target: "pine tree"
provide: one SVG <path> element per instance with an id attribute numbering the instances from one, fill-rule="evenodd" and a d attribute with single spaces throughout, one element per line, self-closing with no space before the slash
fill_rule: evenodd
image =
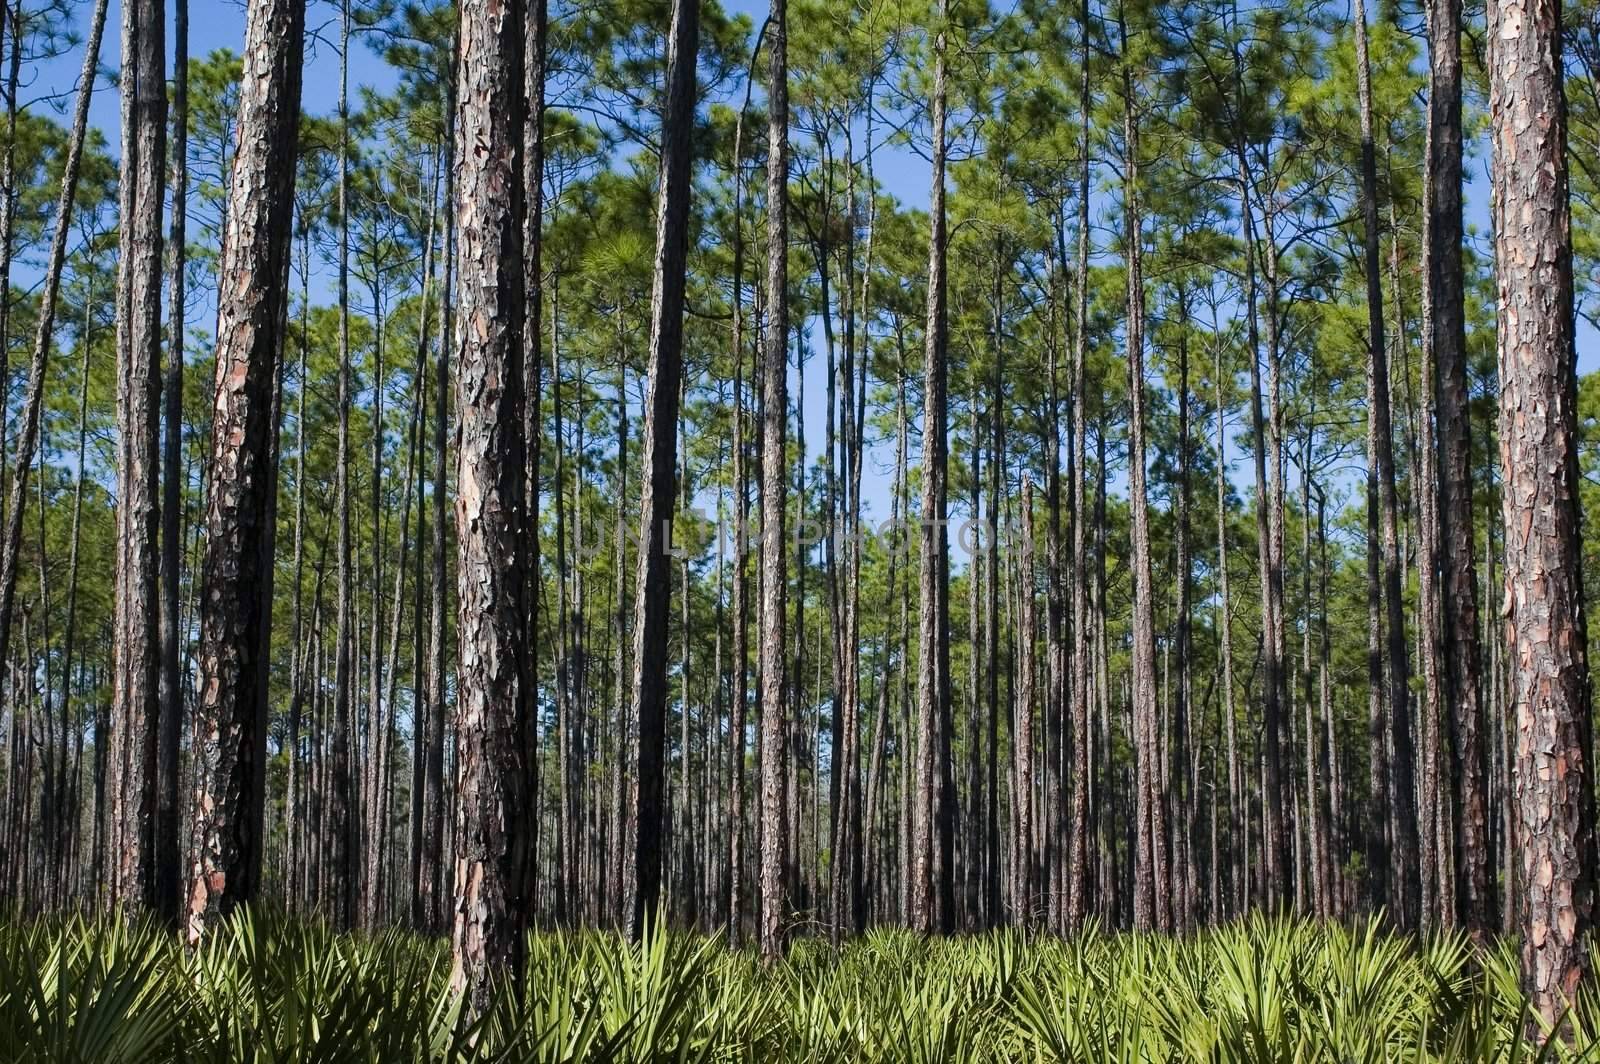
<path id="1" fill-rule="evenodd" d="M 118 508 L 111 764 L 111 818 L 116 840 L 111 897 L 122 904 L 153 904 L 158 740 L 161 713 L 158 697 L 158 586 L 160 323 L 166 108 L 163 2 L 140 0 L 122 6 L 121 128 L 123 132 L 118 289 Z"/>
<path id="2" fill-rule="evenodd" d="M 455 514 L 458 558 L 456 735 L 455 915 L 452 933 L 452 986 L 467 994 L 474 1011 L 486 1008 L 495 978 L 521 977 L 531 865 L 527 820 L 502 816 L 503 811 L 531 808 L 529 757 L 534 727 L 527 698 L 526 577 L 521 539 L 525 484 L 522 349 L 523 302 L 521 125 L 524 100 L 524 24 L 521 4 L 513 0 L 496 8 L 466 6 L 461 13 L 455 124 L 460 144 L 474 146 L 456 156 L 453 209 L 458 242 L 455 351 L 459 436 Z"/>
<path id="3" fill-rule="evenodd" d="M 1480 703 L 1482 676 L 1474 537 L 1473 492 L 1465 337 L 1463 264 L 1460 3 L 1456 0 L 1434 0 L 1428 6 L 1430 68 L 1424 250 L 1424 343 L 1430 347 L 1435 376 L 1439 495 L 1438 531 L 1443 569 L 1440 577 L 1445 663 L 1443 700 L 1448 707 L 1455 764 L 1452 769 L 1457 891 L 1460 917 L 1467 927 L 1483 931 L 1494 924 L 1494 903 L 1491 887 L 1487 789 L 1486 722 Z"/>
<path id="4" fill-rule="evenodd" d="M 951 758 L 949 729 L 950 699 L 949 543 L 947 525 L 947 358 L 948 330 L 945 194 L 948 0 L 941 0 L 933 35 L 934 68 L 931 92 L 932 175 L 926 321 L 924 336 L 924 395 L 920 559 L 920 598 L 916 797 L 910 899 L 912 925 L 922 931 L 954 930 L 954 812 L 951 791 L 940 782 Z"/>
<path id="5" fill-rule="evenodd" d="M 788 29 L 786 0 L 773 0 L 767 26 L 768 68 L 767 238 L 765 279 L 766 321 L 761 346 L 762 423 L 760 508 L 761 512 L 759 617 L 760 735 L 760 865 L 758 938 L 761 955 L 770 964 L 782 953 L 786 879 L 792 855 L 788 846 L 789 818 L 799 812 L 788 807 L 786 781 L 789 722 L 784 651 L 787 589 L 786 522 L 787 465 L 788 237 Z"/>
<path id="6" fill-rule="evenodd" d="M 1519 863 L 1516 885 L 1524 989 L 1544 1026 L 1561 1021 L 1590 965 L 1585 942 L 1593 920 L 1594 798 L 1589 777 L 1593 746 L 1579 541 L 1572 258 L 1559 4 L 1543 0 L 1513 7 L 1496 1 L 1488 9 L 1488 60 L 1498 304 L 1499 424 L 1505 540 L 1505 635 L 1516 743 L 1512 782 Z"/>
<path id="7" fill-rule="evenodd" d="M 262 877 L 274 543 L 278 378 L 286 318 L 290 226 L 272 223 L 288 216 L 293 201 L 304 32 L 304 6 L 289 0 L 253 0 L 247 18 L 245 71 L 240 93 L 240 149 L 233 161 L 219 309 L 205 553 L 202 561 L 198 700 L 194 718 L 195 796 L 185 903 L 186 937 L 191 946 L 221 917 L 256 896 Z"/>
<path id="8" fill-rule="evenodd" d="M 635 875 L 630 927 L 636 939 L 656 917 L 660 899 L 663 852 L 660 828 L 664 817 L 664 773 L 667 696 L 666 666 L 670 592 L 669 550 L 676 495 L 677 436 L 680 399 L 683 385 L 682 336 L 691 171 L 691 138 L 695 105 L 695 79 L 699 26 L 699 0 L 674 0 L 670 36 L 667 101 L 663 125 L 651 315 L 648 386 L 643 427 L 644 443 L 640 513 L 641 530 L 636 599 L 633 696 L 638 735 Z M 688 746 L 684 742 L 681 754 L 687 764 Z M 687 720 L 687 698 L 681 710 Z"/>

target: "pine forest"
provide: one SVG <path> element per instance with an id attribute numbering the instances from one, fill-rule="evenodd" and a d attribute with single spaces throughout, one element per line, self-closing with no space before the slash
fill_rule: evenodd
<path id="1" fill-rule="evenodd" d="M 701 0 L 697 0 L 0 0 L 0 1058 L 19 1061 L 1591 1061 L 1600 1050 L 1596 806 L 1587 563 L 1600 558 L 1600 7 L 1591 0 Z"/>

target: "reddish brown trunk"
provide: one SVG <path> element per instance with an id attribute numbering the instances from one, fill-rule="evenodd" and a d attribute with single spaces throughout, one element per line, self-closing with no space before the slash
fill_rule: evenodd
<path id="1" fill-rule="evenodd" d="M 123 159 L 120 186 L 120 248 L 118 296 L 118 415 L 116 585 L 114 612 L 111 795 L 115 862 L 111 897 L 123 903 L 152 903 L 159 707 L 158 694 L 158 629 L 159 415 L 161 327 L 162 216 L 165 186 L 166 90 L 164 72 L 164 4 L 159 0 L 134 0 L 123 5 L 122 100 Z"/>
<path id="2" fill-rule="evenodd" d="M 199 696 L 194 723 L 195 806 L 186 892 L 186 935 L 191 945 L 228 910 L 253 898 L 259 886 L 263 829 L 272 560 L 274 555 L 272 505 L 275 494 L 276 393 L 287 306 L 289 226 L 277 223 L 292 210 L 303 50 L 304 5 L 290 0 L 253 0 L 247 19 L 244 75 L 240 90 L 240 149 L 233 162 L 219 294 L 218 336 L 200 618 Z"/>
<path id="3" fill-rule="evenodd" d="M 1593 916 L 1594 800 L 1591 775 L 1592 742 L 1578 510 L 1577 397 L 1574 350 L 1572 250 L 1568 196 L 1565 104 L 1561 76 L 1561 10 L 1556 0 L 1495 1 L 1488 8 L 1488 46 L 1498 307 L 1499 426 L 1505 535 L 1505 633 L 1516 741 L 1512 782 L 1521 865 L 1518 878 L 1523 985 L 1544 1024 L 1553 1024 L 1572 1001 L 1590 964 L 1586 942 Z"/>
<path id="4" fill-rule="evenodd" d="M 522 347 L 523 303 L 522 223 L 523 7 L 515 0 L 499 5 L 462 8 L 455 130 L 470 150 L 457 153 L 453 204 L 458 240 L 456 383 L 459 423 L 456 507 L 458 554 L 458 671 L 456 711 L 455 919 L 452 934 L 452 987 L 468 994 L 474 1011 L 487 1007 L 493 979 L 521 976 L 530 864 L 528 818 L 506 811 L 534 809 L 528 776 L 534 724 L 529 717 L 523 539 L 525 472 Z"/>

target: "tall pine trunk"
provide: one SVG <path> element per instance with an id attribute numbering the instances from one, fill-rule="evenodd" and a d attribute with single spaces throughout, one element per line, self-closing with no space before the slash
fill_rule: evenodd
<path id="1" fill-rule="evenodd" d="M 10 293 L 19 192 L 16 172 L 17 122 L 19 111 L 19 87 L 22 55 L 24 47 L 23 0 L 16 0 L 8 5 L 0 0 L 0 51 L 4 50 L 7 30 L 11 36 L 5 76 L 6 124 L 3 148 L 0 152 L 0 293 Z M 11 298 L 0 299 L 0 379 L 9 379 L 10 319 Z M 0 408 L 0 451 L 3 451 L 9 432 L 9 410 Z M 0 462 L 0 505 L 4 504 L 4 467 Z M 0 653 L 0 662 L 6 657 Z"/>
<path id="2" fill-rule="evenodd" d="M 525 500 L 527 532 L 524 539 L 529 586 L 526 597 L 526 642 L 529 685 L 524 693 L 532 723 L 529 791 L 538 796 L 540 760 L 537 754 L 537 695 L 541 583 L 539 518 L 542 440 L 543 238 L 545 147 L 544 133 L 548 19 L 548 0 L 526 0 L 523 152 L 525 211 L 523 226 L 524 264 L 523 346 L 525 383 L 524 433 L 526 444 Z M 539 815 L 530 817 L 528 846 L 536 869 L 539 840 Z M 538 904 L 537 872 L 529 886 L 531 904 Z"/>
<path id="3" fill-rule="evenodd" d="M 456 503 L 458 619 L 457 741 L 454 864 L 456 869 L 451 986 L 467 994 L 474 1012 L 486 1008 L 495 979 L 521 976 L 532 864 L 528 818 L 504 816 L 504 810 L 534 810 L 529 767 L 534 732 L 527 676 L 524 529 L 525 454 L 523 394 L 522 131 L 524 100 L 524 26 L 522 4 L 511 0 L 496 8 L 466 5 L 461 12 L 455 128 L 468 150 L 456 154 L 453 208 L 459 244 L 455 299 L 458 313 L 455 354 L 459 433 Z"/>
<path id="4" fill-rule="evenodd" d="M 1229 577 L 1227 482 L 1227 406 L 1225 396 L 1223 353 L 1224 345 L 1218 341 L 1215 350 L 1214 383 L 1216 393 L 1217 443 L 1216 493 L 1217 497 L 1217 612 L 1218 651 L 1221 662 L 1219 708 L 1224 724 L 1228 760 L 1229 846 L 1229 898 L 1228 915 L 1236 917 L 1244 912 L 1246 901 L 1246 872 L 1244 858 L 1248 814 L 1238 746 L 1232 639 L 1231 593 Z"/>
<path id="5" fill-rule="evenodd" d="M 1033 521 L 1033 486 L 1031 478 L 1024 474 L 1021 505 L 1022 517 L 1018 585 L 1020 600 L 1017 640 L 1018 654 L 1018 685 L 1014 708 L 1012 787 L 1013 819 L 1011 893 L 1014 919 L 1018 926 L 1026 928 L 1033 922 L 1033 902 L 1038 863 L 1034 842 L 1034 719 L 1036 610 Z"/>
<path id="6" fill-rule="evenodd" d="M 748 455 L 745 436 L 744 273 L 743 199 L 744 189 L 744 127 L 754 80 L 753 69 L 765 24 L 752 51 L 751 71 L 747 73 L 745 98 L 736 119 L 733 155 L 733 196 L 732 303 L 731 342 L 734 373 L 732 394 L 734 510 L 734 545 L 732 661 L 733 679 L 729 719 L 730 759 L 728 781 L 727 923 L 730 942 L 738 947 L 744 936 L 746 785 L 745 775 L 747 714 L 749 699 L 748 638 L 749 588 L 747 559 L 749 543 Z"/>
<path id="7" fill-rule="evenodd" d="M 429 565 L 429 629 L 427 651 L 428 675 L 422 849 L 423 876 L 420 885 L 424 895 L 417 914 L 419 926 L 437 934 L 445 930 L 445 899 L 450 888 L 445 869 L 444 853 L 447 806 L 444 790 L 444 754 L 447 710 L 446 641 L 448 585 L 446 571 L 446 509 L 450 389 L 449 358 L 454 339 L 453 288 L 456 236 L 453 206 L 456 143 L 453 120 L 447 123 L 444 202 L 446 210 L 440 286 L 440 338 L 433 368 L 434 378 L 432 433 L 431 533 Z M 446 115 L 454 116 L 456 95 L 455 78 L 459 42 L 453 43 L 451 73 L 446 85 Z"/>
<path id="8" fill-rule="evenodd" d="M 1084 0 L 1080 12 L 1081 51 L 1080 56 L 1080 171 L 1078 183 L 1077 247 L 1074 287 L 1076 299 L 1073 329 L 1073 397 L 1071 450 L 1069 455 L 1072 526 L 1071 629 L 1073 639 L 1071 669 L 1071 785 L 1072 804 L 1067 879 L 1068 908 L 1067 929 L 1077 929 L 1088 916 L 1091 888 L 1089 853 L 1092 836 L 1090 825 L 1090 679 L 1092 651 L 1089 640 L 1086 484 L 1088 469 L 1086 453 L 1088 308 L 1089 304 L 1089 200 L 1091 177 L 1090 129 L 1090 0 Z M 1051 756 L 1065 767 L 1065 757 Z"/>
<path id="9" fill-rule="evenodd" d="M 644 410 L 640 536 L 634 631 L 633 699 L 638 741 L 634 899 L 630 918 L 633 937 L 641 936 L 659 904 L 662 879 L 667 688 L 666 671 L 671 579 L 669 555 L 676 494 L 677 421 L 683 382 L 682 345 L 691 168 L 690 148 L 695 106 L 695 75 L 699 22 L 698 0 L 674 0 L 668 59 L 668 81 L 658 193 L 647 393 Z"/>
<path id="10" fill-rule="evenodd" d="M 1259 253 L 1253 215 L 1254 184 L 1242 141 L 1236 151 L 1245 262 L 1247 346 L 1246 355 L 1249 364 L 1251 428 L 1253 457 L 1258 564 L 1261 577 L 1263 692 L 1263 726 L 1261 743 L 1265 747 L 1262 804 L 1264 898 L 1272 908 L 1280 904 L 1287 882 L 1286 864 L 1285 815 L 1282 798 L 1279 739 L 1282 712 L 1280 674 L 1283 664 L 1278 653 L 1275 612 L 1279 600 L 1274 592 L 1275 557 L 1272 532 L 1274 499 L 1269 489 L 1267 431 L 1264 414 L 1258 310 L 1259 298 L 1256 267 Z"/>
<path id="11" fill-rule="evenodd" d="M 1515 6 L 1496 0 L 1488 8 L 1488 47 L 1498 314 L 1499 420 L 1505 537 L 1505 635 L 1516 736 L 1512 784 L 1521 865 L 1517 879 L 1523 987 L 1543 1023 L 1554 1024 L 1571 1002 L 1590 964 L 1586 942 L 1593 920 L 1594 799 L 1590 766 L 1593 752 L 1578 506 L 1579 485 L 1571 223 L 1568 198 L 1566 110 L 1561 75 L 1561 9 L 1554 0 L 1535 0 Z"/>
<path id="12" fill-rule="evenodd" d="M 1479 932 L 1494 926 L 1495 914 L 1490 861 L 1486 721 L 1482 705 L 1477 576 L 1474 561 L 1474 517 L 1464 313 L 1461 95 L 1460 0 L 1433 0 L 1427 5 L 1430 65 L 1424 251 L 1425 344 L 1431 348 L 1435 377 L 1440 575 L 1443 614 L 1444 702 L 1448 706 L 1454 762 L 1450 769 L 1453 791 L 1458 916 L 1467 927 Z"/>
<path id="13" fill-rule="evenodd" d="M 985 718 L 987 763 L 978 775 L 983 782 L 983 795 L 972 795 L 974 828 L 971 836 L 982 841 L 973 854 L 975 863 L 982 871 L 981 928 L 993 927 L 1000 921 L 1001 881 L 999 866 L 1000 837 L 998 801 L 998 723 L 1003 710 L 1000 692 L 1002 625 L 999 609 L 1000 586 L 1004 583 L 998 550 L 1000 498 L 1005 480 L 1005 345 L 1003 313 L 1004 243 L 997 244 L 992 288 L 991 327 L 992 362 L 989 403 L 990 463 L 985 519 L 987 525 L 985 607 L 987 703 Z M 978 753 L 976 742 L 970 756 L 976 761 Z"/>
<path id="14" fill-rule="evenodd" d="M 769 46 L 766 269 L 765 274 L 765 333 L 762 339 L 762 393 L 760 589 L 759 615 L 761 832 L 758 936 L 761 954 L 770 965 L 781 956 L 788 851 L 787 752 L 788 719 L 784 662 L 786 594 L 785 530 L 787 419 L 787 223 L 788 133 L 787 0 L 772 0 L 768 36 Z"/>
<path id="15" fill-rule="evenodd" d="M 84 721 L 72 721 L 72 695 L 79 682 L 76 658 L 83 505 L 86 476 L 84 471 L 88 437 L 88 390 L 93 327 L 93 283 L 86 279 L 83 324 L 79 339 L 82 352 L 79 371 L 80 383 L 76 435 L 76 472 L 74 484 L 61 671 L 62 677 L 61 718 L 74 729 L 74 763 L 71 773 L 71 837 L 68 843 L 68 887 L 82 890 L 77 880 L 82 858 L 79 853 L 85 775 L 82 771 L 82 747 L 84 739 Z M 103 29 L 104 13 L 97 13 L 97 22 Z"/>
<path id="16" fill-rule="evenodd" d="M 277 382 L 286 322 L 290 226 L 275 223 L 289 216 L 293 202 L 304 31 L 304 5 L 290 0 L 253 0 L 247 18 L 244 75 L 240 90 L 240 149 L 233 161 L 218 303 L 218 333 L 200 618 L 199 693 L 194 722 L 195 804 L 186 900 L 187 938 L 192 946 L 223 914 L 255 897 L 261 882 L 271 607 Z"/>
<path id="17" fill-rule="evenodd" d="M 1199 789 L 1198 768 L 1189 764 L 1192 704 L 1192 619 L 1190 535 L 1191 484 L 1188 341 L 1190 320 L 1189 294 L 1182 280 L 1177 285 L 1178 439 L 1178 462 L 1179 478 L 1175 538 L 1177 592 L 1174 645 L 1177 676 L 1174 691 L 1171 733 L 1175 744 L 1170 768 L 1162 777 L 1170 784 L 1175 823 L 1173 889 L 1173 919 L 1179 931 L 1189 930 L 1197 912 L 1198 885 L 1194 865 L 1194 836 L 1198 830 L 1196 795 Z"/>
<path id="18" fill-rule="evenodd" d="M 334 923 L 337 928 L 350 928 L 356 919 L 357 884 L 356 863 L 359 858 L 359 810 L 356 806 L 352 758 L 354 735 L 353 686 L 353 572 L 349 461 L 351 388 L 349 300 L 349 155 L 348 58 L 351 20 L 350 0 L 341 0 L 338 180 L 337 198 L 338 228 L 337 297 L 339 306 L 337 383 L 338 433 L 336 469 L 338 528 L 333 730 L 331 747 L 332 785 L 326 789 L 329 807 L 327 839 L 329 872 L 336 892 L 332 908 Z"/>
<path id="19" fill-rule="evenodd" d="M 180 748 L 184 705 L 180 656 L 181 506 L 185 299 L 185 239 L 187 184 L 188 62 L 188 0 L 174 0 L 174 76 L 172 94 L 172 205 L 169 235 L 169 272 L 168 349 L 164 385 L 163 490 L 161 520 L 161 627 L 160 720 L 155 868 L 155 901 L 164 920 L 176 925 L 180 909 Z M 292 811 L 292 793 L 285 806 Z"/>
<path id="20" fill-rule="evenodd" d="M 162 0 L 130 0 L 122 8 L 122 163 L 120 185 L 120 255 L 118 271 L 117 514 L 114 617 L 111 794 L 114 840 L 113 899 L 125 903 L 153 903 L 158 733 L 159 729 L 158 666 L 159 395 L 160 391 L 162 220 L 165 183 L 166 93 L 164 70 L 164 5 Z"/>
<path id="21" fill-rule="evenodd" d="M 921 550 L 916 798 L 912 864 L 911 924 L 919 930 L 932 931 L 936 923 L 947 932 L 954 929 L 953 814 L 940 778 L 950 759 L 949 712 L 949 575 L 947 511 L 947 332 L 945 175 L 946 42 L 949 0 L 941 0 L 936 18 L 931 108 L 933 132 L 929 254 L 924 359 L 923 465 L 920 546 Z"/>
<path id="22" fill-rule="evenodd" d="M 1166 797 L 1160 769 L 1159 725 L 1156 694 L 1153 583 L 1147 494 L 1144 358 L 1145 298 L 1142 269 L 1142 227 L 1139 198 L 1139 130 L 1134 101 L 1126 21 L 1121 26 L 1123 56 L 1124 198 L 1127 315 L 1126 331 L 1129 401 L 1129 504 L 1132 528 L 1133 613 L 1132 628 L 1132 709 L 1135 738 L 1137 845 L 1135 856 L 1134 929 L 1170 931 L 1171 909 L 1164 808 Z"/>

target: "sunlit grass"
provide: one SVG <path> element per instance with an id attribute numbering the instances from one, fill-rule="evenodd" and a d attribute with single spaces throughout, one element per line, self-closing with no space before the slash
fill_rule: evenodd
<path id="1" fill-rule="evenodd" d="M 834 954 L 821 940 L 798 940 L 783 964 L 765 970 L 751 953 L 728 951 L 719 940 L 663 932 L 636 946 L 605 932 L 532 936 L 528 977 L 519 997 L 507 986 L 487 1014 L 469 1020 L 448 990 L 449 955 L 441 943 L 398 932 L 372 936 L 335 935 L 319 924 L 238 916 L 191 954 L 165 931 L 116 919 L 66 919 L 0 926 L 0 1059 L 10 1062 L 538 1061 L 762 1062 L 1191 1061 L 1306 1062 L 1600 1060 L 1591 1035 L 1600 1030 L 1600 1010 L 1584 1000 L 1572 1014 L 1573 1041 L 1536 1050 L 1521 1041 L 1529 1016 L 1517 985 L 1515 953 L 1508 945 L 1477 953 L 1458 935 L 1417 943 L 1364 924 L 1348 927 L 1259 919 L 1186 938 L 1088 933 L 1069 940 L 1011 932 L 943 939 L 877 929 Z"/>

